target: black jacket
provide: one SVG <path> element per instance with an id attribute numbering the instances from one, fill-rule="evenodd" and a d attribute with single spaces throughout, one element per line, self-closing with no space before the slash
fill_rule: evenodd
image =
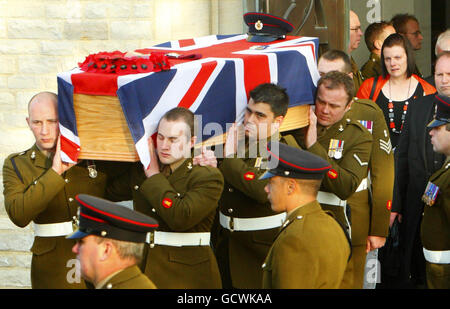
<path id="1" fill-rule="evenodd" d="M 429 133 L 430 131 L 426 126 L 432 119 L 434 114 L 435 108 L 434 100 L 435 94 L 419 98 L 409 105 L 408 111 L 397 149 L 395 151 L 395 165 L 396 170 L 394 192 L 394 198 L 392 212 L 398 212 L 402 214 L 402 222 L 400 230 L 401 244 L 404 250 L 405 255 L 405 262 L 408 263 L 415 237 L 419 237 L 418 233 L 424 206 L 421 198 L 424 192 L 428 180 L 433 173 L 441 168 L 445 160 L 445 156 L 434 152 Z"/>

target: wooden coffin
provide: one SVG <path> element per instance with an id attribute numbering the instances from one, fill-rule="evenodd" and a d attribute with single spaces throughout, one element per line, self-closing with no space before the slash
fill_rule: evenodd
<path id="1" fill-rule="evenodd" d="M 132 137 L 127 125 L 118 97 L 112 96 L 99 96 L 79 94 L 74 94 L 73 99 L 78 133 L 81 145 L 81 149 L 79 159 L 109 160 L 116 161 L 134 162 L 139 160 Z M 307 126 L 309 117 L 308 116 L 309 105 L 302 105 L 300 106 L 290 107 L 280 130 L 282 132 Z M 225 133 L 224 135 L 211 138 L 201 143 L 208 146 L 225 143 Z"/>

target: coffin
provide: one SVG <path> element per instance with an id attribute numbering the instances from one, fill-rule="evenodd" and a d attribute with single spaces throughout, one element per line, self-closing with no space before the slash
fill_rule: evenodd
<path id="1" fill-rule="evenodd" d="M 147 138 L 155 132 L 157 124 L 162 114 L 174 107 L 181 106 L 189 108 L 197 115 L 202 115 L 204 124 L 211 122 L 218 122 L 225 132 L 226 124 L 242 120 L 249 91 L 262 82 L 274 82 L 286 89 L 290 98 L 289 109 L 281 128 L 281 132 L 303 127 L 308 125 L 308 110 L 313 101 L 316 84 L 319 77 L 316 65 L 316 58 L 318 42 L 317 38 L 299 37 L 291 37 L 270 43 L 260 44 L 246 42 L 246 35 L 230 35 L 228 36 L 211 36 L 194 39 L 169 42 L 135 52 L 146 55 L 175 52 L 179 55 L 195 55 L 194 59 L 169 59 L 170 69 L 158 72 L 153 71 L 135 74 L 89 73 L 78 68 L 58 74 L 58 100 L 63 160 L 69 162 L 73 162 L 79 159 L 89 159 L 123 161 L 141 161 L 145 166 L 148 161 L 148 152 L 145 148 Z M 223 143 L 225 135 L 216 134 L 209 136 L 203 136 L 200 140 L 207 145 Z"/>

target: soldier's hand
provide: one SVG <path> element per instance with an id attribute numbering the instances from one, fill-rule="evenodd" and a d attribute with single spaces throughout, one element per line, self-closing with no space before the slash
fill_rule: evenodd
<path id="1" fill-rule="evenodd" d="M 397 212 L 391 212 L 390 216 L 390 220 L 389 227 L 393 227 L 392 226 L 395 220 L 395 218 L 397 218 L 399 223 L 403 222 L 402 221 L 402 215 Z"/>
<path id="2" fill-rule="evenodd" d="M 57 143 L 55 153 L 53 158 L 52 167 L 53 170 L 60 175 L 62 174 L 76 164 L 72 163 L 67 163 L 62 161 L 61 158 L 61 147 L 60 136 L 58 136 L 57 141 Z"/>
<path id="3" fill-rule="evenodd" d="M 156 174 L 160 173 L 159 166 L 159 162 L 153 142 L 152 138 L 150 136 L 148 139 L 148 143 L 150 158 L 150 163 L 147 169 L 144 168 L 145 173 L 147 177 L 148 178 Z"/>
<path id="4" fill-rule="evenodd" d="M 230 128 L 228 132 L 227 133 L 226 141 L 224 147 L 224 158 L 232 156 L 231 157 L 235 155 L 237 151 L 238 132 L 238 128 L 235 122 Z"/>
<path id="5" fill-rule="evenodd" d="M 386 239 L 385 237 L 373 236 L 368 236 L 367 240 L 366 253 L 373 250 L 378 249 L 384 246 Z"/>
<path id="6" fill-rule="evenodd" d="M 212 150 L 208 150 L 206 146 L 202 146 L 202 149 L 201 154 L 198 155 L 193 158 L 193 164 L 195 165 L 206 166 L 217 167 L 217 160 L 213 151 Z"/>
<path id="7" fill-rule="evenodd" d="M 306 132 L 305 141 L 305 145 L 307 149 L 308 149 L 317 142 L 317 117 L 314 111 L 313 106 L 310 106 L 309 115 L 309 125 Z"/>

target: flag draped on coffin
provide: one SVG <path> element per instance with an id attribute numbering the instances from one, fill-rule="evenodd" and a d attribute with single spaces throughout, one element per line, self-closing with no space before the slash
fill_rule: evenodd
<path id="1" fill-rule="evenodd" d="M 141 53 L 162 52 L 176 52 L 180 54 L 200 54 L 201 58 L 196 60 L 174 61 L 170 70 L 155 72 L 123 75 L 85 72 L 78 68 L 58 74 L 58 98 L 62 157 L 65 162 L 76 162 L 82 146 L 78 137 L 73 101 L 73 94 L 106 95 L 118 97 L 139 156 L 140 161 L 146 168 L 150 161 L 147 142 L 148 137 L 155 133 L 158 122 L 164 113 L 173 108 L 179 106 L 188 108 L 197 115 L 202 115 L 202 130 L 209 123 L 218 123 L 222 128 L 222 133 L 226 132 L 227 124 L 242 121 L 249 93 L 253 88 L 262 83 L 275 83 L 287 89 L 290 100 L 290 107 L 313 103 L 314 94 L 319 76 L 316 65 L 318 46 L 318 39 L 309 37 L 288 37 L 284 40 L 260 44 L 246 42 L 247 34 L 242 35 L 214 35 L 193 39 L 167 42 L 147 49 L 136 50 Z M 203 133 L 202 140 L 212 137 Z"/>

